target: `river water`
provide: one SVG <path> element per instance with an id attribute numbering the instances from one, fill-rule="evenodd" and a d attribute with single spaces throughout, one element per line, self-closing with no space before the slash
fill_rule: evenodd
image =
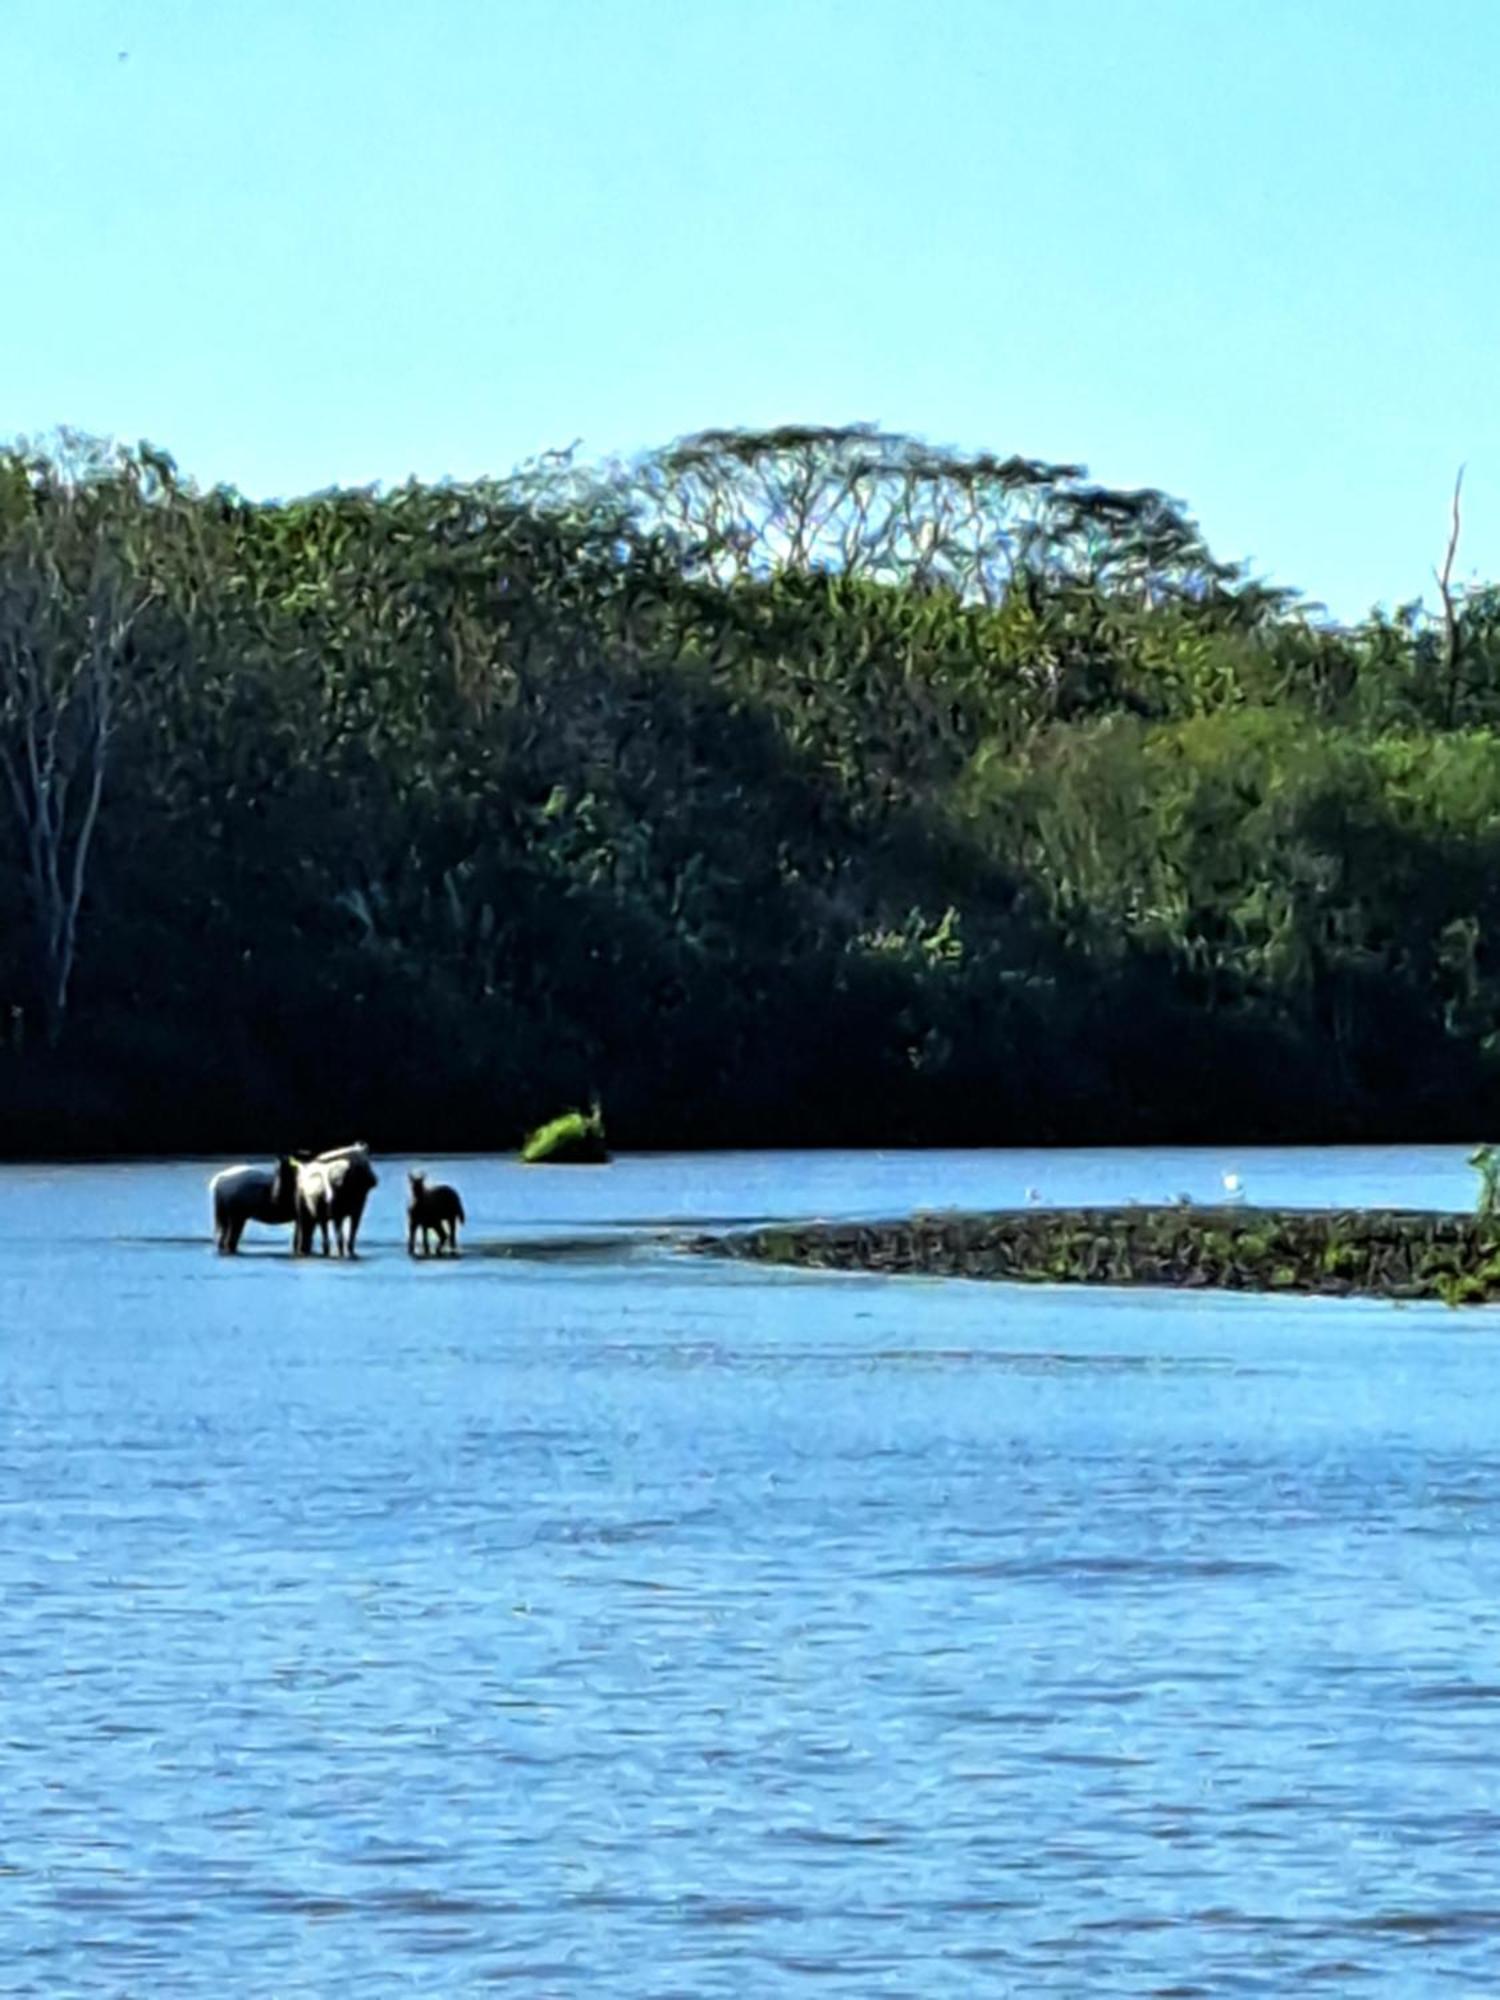
<path id="1" fill-rule="evenodd" d="M 609 1995 L 1490 1993 L 1500 1981 L 1500 1313 L 1350 1301 L 1073 1290 L 771 1271 L 682 1257 L 671 1238 L 683 1225 L 1047 1201 L 1214 1198 L 1234 1171 L 1253 1200 L 1470 1206 L 1476 1184 L 1459 1148 L 1223 1153 L 723 1155 L 537 1171 L 500 1161 L 427 1162 L 463 1188 L 470 1219 L 461 1261 L 412 1265 L 402 1251 L 403 1160 L 383 1163 L 358 1264 L 291 1263 L 279 1231 L 225 1261 L 209 1249 L 204 1164 L 0 1169 L 0 1993 L 209 1996 L 517 1992 Z"/>

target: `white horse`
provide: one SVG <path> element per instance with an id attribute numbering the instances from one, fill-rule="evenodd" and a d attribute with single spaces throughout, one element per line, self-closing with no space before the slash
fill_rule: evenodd
<path id="1" fill-rule="evenodd" d="M 311 1255 L 314 1231 L 321 1231 L 323 1256 L 328 1256 L 331 1227 L 338 1256 L 354 1257 L 359 1227 L 369 1193 L 379 1183 L 371 1165 L 368 1145 L 361 1143 L 319 1154 L 313 1161 L 292 1163 L 295 1176 L 294 1255 Z"/>
<path id="2" fill-rule="evenodd" d="M 291 1159 L 283 1158 L 272 1170 L 243 1164 L 220 1171 L 208 1182 L 217 1249 L 223 1254 L 235 1254 L 248 1221 L 272 1225 L 293 1221 L 296 1203 L 296 1169 Z"/>

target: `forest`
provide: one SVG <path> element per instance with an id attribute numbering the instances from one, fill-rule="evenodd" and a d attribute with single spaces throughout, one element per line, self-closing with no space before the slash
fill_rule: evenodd
<path id="1" fill-rule="evenodd" d="M 870 426 L 705 432 L 626 464 L 555 455 L 491 481 L 333 491 L 274 504 L 192 485 L 162 451 L 64 435 L 0 452 L 0 1151 L 12 1157 L 281 1150 L 361 1137 L 379 1149 L 510 1151 L 537 1121 L 598 1096 L 616 1149 L 1481 1138 L 1500 1102 L 1500 587 L 1452 587 L 1452 543 L 1435 600 L 1351 625 L 1213 555 L 1186 509 L 1160 492 L 1102 488 L 1079 467 L 935 447 Z"/>

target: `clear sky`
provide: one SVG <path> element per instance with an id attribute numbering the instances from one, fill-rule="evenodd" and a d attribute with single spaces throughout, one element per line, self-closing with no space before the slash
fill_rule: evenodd
<path id="1" fill-rule="evenodd" d="M 588 452 L 633 452 L 706 425 L 872 420 L 943 442 L 1084 462 L 1104 482 L 1162 486 L 1198 515 L 1215 549 L 1351 615 L 1432 590 L 1457 463 L 1468 461 L 1460 577 L 1500 578 L 1500 0 L 785 0 L 0 0 L 0 238 L 7 266 L 0 320 L 0 436 L 70 426 L 165 446 L 193 476 L 263 496 L 366 481 L 494 472 L 579 437 Z"/>

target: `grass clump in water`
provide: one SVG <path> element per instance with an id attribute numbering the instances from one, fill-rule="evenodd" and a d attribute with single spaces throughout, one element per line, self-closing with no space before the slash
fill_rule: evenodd
<path id="1" fill-rule="evenodd" d="M 1483 1144 L 1469 1156 L 1468 1164 L 1477 1170 L 1481 1178 L 1481 1187 L 1476 1203 L 1476 1213 L 1482 1221 L 1495 1221 L 1500 1214 L 1500 1150 L 1491 1144 Z"/>
<path id="2" fill-rule="evenodd" d="M 608 1162 L 611 1157 L 606 1142 L 601 1106 L 596 1099 L 587 1114 L 575 1109 L 564 1113 L 533 1131 L 524 1142 L 521 1152 L 522 1162 L 529 1164 L 600 1164 Z"/>

